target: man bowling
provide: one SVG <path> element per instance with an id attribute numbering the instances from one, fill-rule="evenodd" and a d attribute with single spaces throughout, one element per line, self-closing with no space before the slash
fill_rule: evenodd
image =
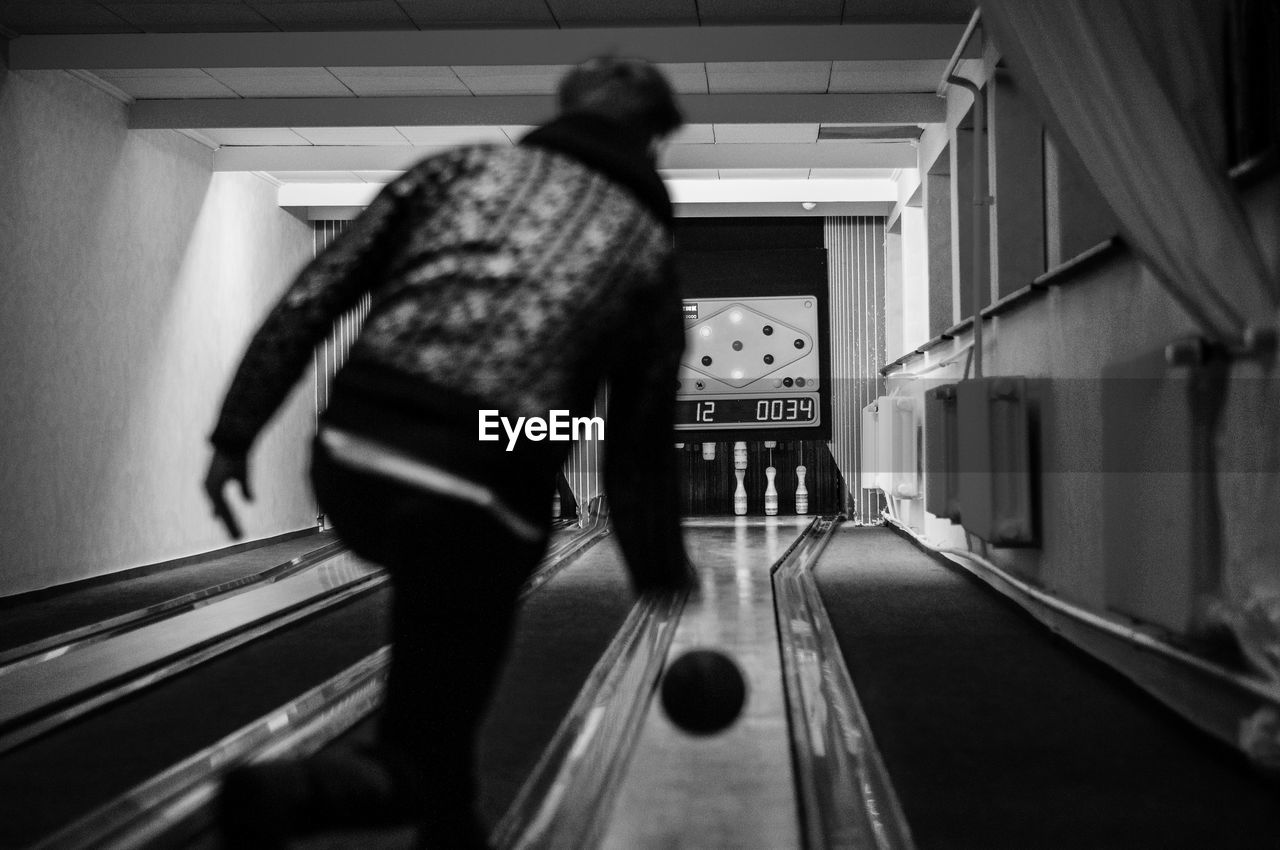
<path id="1" fill-rule="evenodd" d="M 522 439 L 513 446 L 477 440 L 477 411 L 495 410 L 508 417 L 545 417 L 555 409 L 587 414 L 602 382 L 610 383 L 605 478 L 614 529 L 638 593 L 675 593 L 693 586 L 680 535 L 676 458 L 670 450 L 677 369 L 684 344 L 681 306 L 672 272 L 671 202 L 655 169 L 656 146 L 682 122 L 668 84 L 650 64 L 602 57 L 571 69 L 558 88 L 559 115 L 511 147 L 469 146 L 428 158 L 391 183 L 337 241 L 303 269 L 254 337 L 232 381 L 211 439 L 214 451 L 205 486 L 216 516 L 239 535 L 223 490 L 233 480 L 248 494 L 248 452 L 254 440 L 299 378 L 334 321 L 370 292 L 373 306 L 336 382 L 313 449 L 312 479 L 321 508 L 353 551 L 387 568 L 394 587 L 392 666 L 378 739 L 373 748 L 241 768 L 228 775 L 221 800 L 223 830 L 231 846 L 275 846 L 305 831 L 416 823 L 420 847 L 485 848 L 485 831 L 475 815 L 474 746 L 479 723 L 507 650 L 520 586 L 539 561 L 549 536 L 553 481 L 570 444 Z"/>

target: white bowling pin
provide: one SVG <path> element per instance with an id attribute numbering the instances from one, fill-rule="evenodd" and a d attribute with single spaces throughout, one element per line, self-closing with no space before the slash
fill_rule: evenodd
<path id="1" fill-rule="evenodd" d="M 735 515 L 742 516 L 747 514 L 747 494 L 744 483 L 745 475 L 745 468 L 740 468 L 735 470 L 735 474 L 737 481 L 737 486 L 734 497 L 734 511 Z"/>
<path id="2" fill-rule="evenodd" d="M 744 470 L 747 468 L 747 444 L 744 442 L 734 442 L 734 468 Z"/>
<path id="3" fill-rule="evenodd" d="M 798 479 L 798 484 L 795 494 L 796 515 L 805 515 L 809 513 L 808 502 L 808 493 L 805 485 L 806 467 L 802 465 L 796 467 L 796 472 Z"/>
<path id="4" fill-rule="evenodd" d="M 778 494 L 775 485 L 776 468 L 772 466 L 768 466 L 765 471 L 767 479 L 767 486 L 765 492 L 765 514 L 768 516 L 776 516 L 778 513 Z"/>
<path id="5" fill-rule="evenodd" d="M 715 459 L 716 453 L 716 443 L 702 443 L 702 456 L 704 460 L 710 461 Z"/>

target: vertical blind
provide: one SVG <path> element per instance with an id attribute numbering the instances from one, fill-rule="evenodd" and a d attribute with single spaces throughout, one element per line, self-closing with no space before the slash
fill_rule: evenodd
<path id="1" fill-rule="evenodd" d="M 370 308 L 371 298 L 366 293 L 356 307 L 336 320 L 329 338 L 317 348 L 314 354 L 315 364 L 314 374 L 315 412 L 317 427 L 319 416 L 328 406 L 333 378 L 344 363 L 351 347 Z M 334 219 L 334 221 L 315 221 L 314 226 L 313 254 L 317 256 L 326 248 L 345 230 L 349 222 Z"/>
<path id="2" fill-rule="evenodd" d="M 596 507 L 592 502 L 604 494 L 603 471 L 605 443 L 594 439 L 575 441 L 563 471 L 568 485 L 577 501 L 580 522 L 584 522 L 590 517 L 590 511 Z M 606 389 L 597 398 L 590 416 L 605 418 L 608 394 Z"/>
<path id="3" fill-rule="evenodd" d="M 861 410 L 884 391 L 880 370 L 885 364 L 884 294 L 885 290 L 885 221 L 884 217 L 844 216 L 825 219 L 824 234 L 828 257 L 831 320 L 832 436 L 830 447 L 846 482 L 845 513 L 857 523 L 879 523 L 883 500 L 879 492 L 861 488 Z"/>

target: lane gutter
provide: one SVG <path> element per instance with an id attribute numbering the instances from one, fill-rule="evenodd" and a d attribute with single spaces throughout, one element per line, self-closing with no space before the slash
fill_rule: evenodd
<path id="1" fill-rule="evenodd" d="M 166 618 L 176 616 L 262 585 L 276 582 L 302 571 L 345 550 L 345 545 L 335 541 L 263 571 L 191 592 L 116 616 L 31 642 L 0 652 L 0 677 L 17 669 L 57 658 L 76 650 Z"/>
<path id="2" fill-rule="evenodd" d="M 798 795 L 806 847 L 851 850 L 911 850 L 915 844 L 843 658 L 813 574 L 816 563 L 842 518 L 823 517 L 814 521 L 774 568 L 775 614 L 777 618 Z"/>

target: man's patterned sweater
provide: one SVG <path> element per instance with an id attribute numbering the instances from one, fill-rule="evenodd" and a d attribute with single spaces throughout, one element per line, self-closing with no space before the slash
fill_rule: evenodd
<path id="1" fill-rule="evenodd" d="M 507 416 L 547 416 L 552 408 L 587 414 L 602 380 L 610 384 L 606 441 L 606 487 L 619 540 L 640 584 L 682 567 L 672 429 L 676 372 L 683 347 L 683 326 L 672 266 L 669 200 L 655 170 L 619 128 L 590 116 L 570 116 L 538 129 L 514 148 L 469 146 L 426 159 L 387 187 L 341 237 L 302 271 L 254 337 L 234 378 L 210 441 L 232 453 L 245 452 L 305 370 L 314 349 L 330 332 L 334 321 L 370 292 L 372 308 L 350 352 L 347 367 L 394 374 L 448 398 L 470 398 Z M 477 440 L 474 415 L 456 440 Z M 424 454 L 445 456 L 450 446 L 425 446 Z"/>

